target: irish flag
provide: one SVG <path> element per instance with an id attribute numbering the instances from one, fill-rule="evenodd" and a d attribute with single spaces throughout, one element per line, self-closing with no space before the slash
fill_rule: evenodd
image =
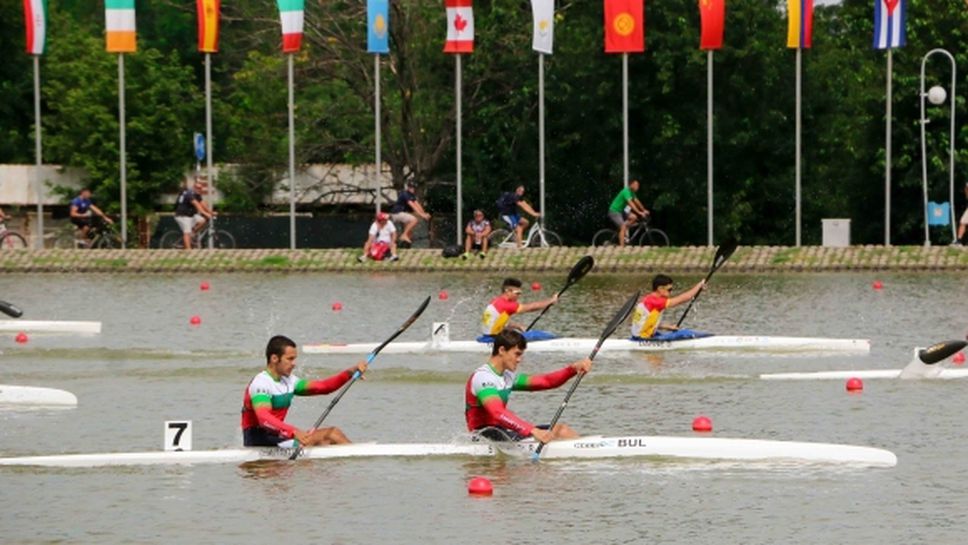
<path id="1" fill-rule="evenodd" d="M 283 38 L 283 44 L 282 48 L 284 53 L 291 53 L 298 52 L 300 48 L 303 35 L 304 17 L 304 0 L 276 0 L 280 13 Z"/>
<path id="2" fill-rule="evenodd" d="M 44 53 L 46 36 L 47 0 L 23 0 L 26 26 L 26 50 L 28 54 L 36 55 L 40 55 Z"/>
<path id="3" fill-rule="evenodd" d="M 136 52 L 135 5 L 135 0 L 105 0 L 106 16 L 106 51 L 116 53 Z"/>

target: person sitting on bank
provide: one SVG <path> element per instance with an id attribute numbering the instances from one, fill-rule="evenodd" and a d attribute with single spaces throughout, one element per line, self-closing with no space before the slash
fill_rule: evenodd
<path id="1" fill-rule="evenodd" d="M 478 258 L 485 259 L 488 248 L 489 237 L 492 231 L 490 222 L 486 219 L 482 210 L 478 209 L 473 211 L 473 219 L 469 221 L 465 229 L 465 251 L 461 256 L 465 261 L 469 257 L 472 251 L 478 251 Z"/>
<path id="2" fill-rule="evenodd" d="M 396 261 L 400 258 L 397 255 L 397 233 L 393 222 L 389 221 L 389 216 L 386 212 L 381 212 L 376 215 L 375 220 L 371 225 L 368 232 L 368 237 L 363 248 L 363 254 L 356 259 L 361 263 L 368 258 L 378 261 L 383 260 L 388 251 L 390 254 L 389 261 Z"/>
<path id="3" fill-rule="evenodd" d="M 431 215 L 427 213 L 416 197 L 416 186 L 414 182 L 407 182 L 405 189 L 399 192 L 397 200 L 390 210 L 391 220 L 403 224 L 403 231 L 399 237 L 399 243 L 402 248 L 409 248 L 412 244 L 412 233 L 414 229 L 418 224 L 418 220 L 415 214 L 424 220 L 429 222 Z"/>
<path id="4" fill-rule="evenodd" d="M 645 295 L 635 308 L 632 315 L 631 335 L 633 339 L 646 339 L 654 337 L 662 331 L 677 331 L 678 327 L 660 323 L 665 310 L 680 305 L 696 296 L 705 287 L 705 279 L 701 280 L 690 289 L 672 297 L 673 283 L 672 278 L 664 274 L 657 274 L 652 281 L 652 292 Z"/>
<path id="5" fill-rule="evenodd" d="M 70 221 L 77 227 L 76 236 L 80 243 L 86 246 L 89 242 L 93 218 L 95 215 L 110 225 L 114 221 L 110 218 L 93 203 L 90 189 L 85 187 L 81 189 L 78 195 L 70 201 L 70 206 L 69 211 Z"/>

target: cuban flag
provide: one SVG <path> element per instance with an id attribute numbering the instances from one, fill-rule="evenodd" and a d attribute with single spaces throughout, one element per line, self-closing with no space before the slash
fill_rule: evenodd
<path id="1" fill-rule="evenodd" d="M 878 49 L 885 49 L 905 46 L 906 42 L 905 30 L 906 4 L 905 0 L 875 0 L 874 13 L 874 31 L 873 48 Z"/>

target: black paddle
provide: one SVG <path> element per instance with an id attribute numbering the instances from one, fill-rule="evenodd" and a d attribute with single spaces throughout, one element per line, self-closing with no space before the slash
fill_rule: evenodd
<path id="1" fill-rule="evenodd" d="M 593 360 L 596 356 L 604 342 L 628 317 L 637 303 L 641 293 L 637 291 L 623 306 L 614 316 L 605 328 L 595 346 L 589 356 L 589 360 Z M 549 431 L 553 431 L 554 427 L 565 409 L 573 393 L 575 392 L 585 373 L 579 373 L 553 418 L 549 426 Z M 546 443 L 541 443 L 532 456 L 532 461 L 537 461 Z"/>
<path id="2" fill-rule="evenodd" d="M 366 361 L 368 365 L 373 361 L 379 352 L 402 333 L 419 318 L 429 304 L 432 297 L 428 296 L 414 313 L 388 338 L 381 344 L 368 354 Z M 317 420 L 310 430 L 317 430 L 324 420 L 346 392 L 361 375 L 360 371 L 356 369 L 351 378 L 337 394 L 326 409 Z M 295 460 L 301 452 L 303 446 L 299 445 L 288 460 Z"/>
<path id="3" fill-rule="evenodd" d="M 736 239 L 730 239 L 718 247 L 711 267 L 704 281 L 708 283 L 710 279 L 713 275 L 735 251 L 738 246 Z M 688 306 L 680 317 L 676 325 L 677 328 L 680 327 L 695 302 L 701 294 L 704 288 L 703 288 L 692 298 Z"/>
<path id="4" fill-rule="evenodd" d="M 923 349 L 918 352 L 918 357 L 924 364 L 933 364 L 943 360 L 953 355 L 968 346 L 968 342 L 959 340 L 953 341 L 945 341 L 937 343 L 927 348 Z"/>
<path id="5" fill-rule="evenodd" d="M 557 296 L 560 298 L 563 293 L 570 287 L 586 275 L 594 267 L 594 260 L 592 256 L 586 255 L 579 260 L 573 267 L 570 272 L 564 286 L 558 291 Z M 525 331 L 530 331 L 542 316 L 546 313 L 550 306 L 544 308 L 541 312 L 530 324 Z"/>
<path id="6" fill-rule="evenodd" d="M 0 311 L 9 316 L 14 318 L 18 318 L 22 316 L 23 312 L 20 308 L 8 302 L 4 301 L 0 301 Z"/>

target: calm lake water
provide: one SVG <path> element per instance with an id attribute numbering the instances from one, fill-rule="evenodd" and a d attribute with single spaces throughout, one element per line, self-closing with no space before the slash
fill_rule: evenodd
<path id="1" fill-rule="evenodd" d="M 452 458 L 277 462 L 253 464 L 83 469 L 0 468 L 0 535 L 5 543 L 415 543 L 658 543 L 709 544 L 836 543 L 965 543 L 968 478 L 968 443 L 964 439 L 967 381 L 868 381 L 862 395 L 846 395 L 842 381 L 771 383 L 755 379 L 760 372 L 902 368 L 915 346 L 964 337 L 968 322 L 968 281 L 956 274 L 845 274 L 733 275 L 720 272 L 689 314 L 687 325 L 719 333 L 866 338 L 873 342 L 870 355 L 786 355 L 742 352 L 642 354 L 602 353 L 562 418 L 582 433 L 691 435 L 691 419 L 702 413 L 714 420 L 715 436 L 851 443 L 890 449 L 899 456 L 896 469 L 863 469 L 791 464 L 742 464 L 632 460 L 587 462 Z M 239 412 L 244 385 L 264 366 L 263 350 L 268 337 L 281 332 L 302 343 L 381 341 L 430 294 L 433 304 L 402 339 L 426 340 L 432 321 L 450 321 L 452 339 L 474 337 L 481 309 L 499 289 L 501 276 L 430 274 L 372 275 L 28 275 L 0 275 L 0 297 L 23 307 L 26 319 L 103 321 L 102 335 L 90 337 L 35 336 L 21 346 L 9 335 L 0 338 L 0 382 L 68 389 L 80 398 L 73 410 L 0 410 L 0 456 L 161 449 L 164 420 L 193 420 L 195 450 L 240 445 Z M 365 382 L 355 385 L 326 420 L 360 442 L 448 442 L 463 435 L 463 382 L 485 359 L 473 354 L 378 356 Z M 632 290 L 646 287 L 649 276 L 592 275 L 573 287 L 542 320 L 542 327 L 567 336 L 595 337 Z M 532 420 L 549 421 L 566 391 L 514 394 L 511 408 Z M 352 356 L 300 355 L 296 374 L 315 378 L 352 365 Z M 330 401 L 325 398 L 297 398 L 288 420 L 307 428 Z M 583 355 L 526 355 L 522 370 L 538 372 L 556 368 Z M 545 287 L 526 298 L 546 297 L 560 286 L 564 276 L 525 274 L 522 280 Z M 492 479 L 496 493 L 487 499 L 467 496 L 467 481 L 478 474 Z M 683 289 L 698 276 L 681 276 L 676 283 Z M 870 289 L 875 278 L 884 281 L 884 290 Z"/>

